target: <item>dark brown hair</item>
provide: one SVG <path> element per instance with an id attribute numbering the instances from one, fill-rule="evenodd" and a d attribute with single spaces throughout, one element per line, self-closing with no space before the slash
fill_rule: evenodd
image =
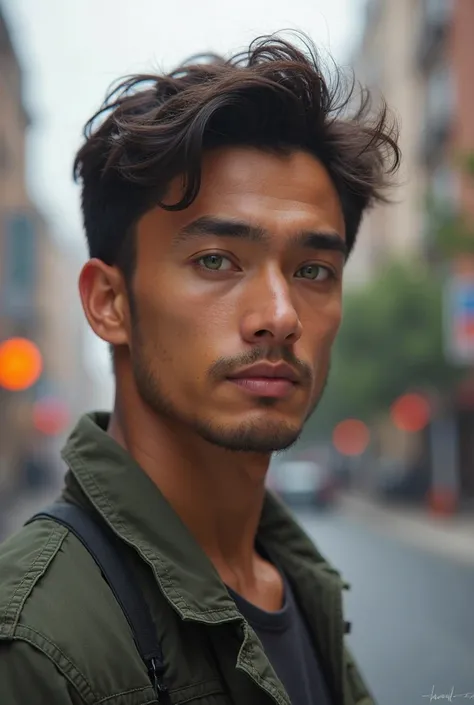
<path id="1" fill-rule="evenodd" d="M 192 203 L 199 191 L 203 151 L 217 146 L 245 145 L 278 152 L 302 149 L 316 156 L 325 166 L 338 192 L 344 212 L 348 249 L 353 247 L 363 212 L 376 201 L 385 200 L 385 190 L 400 161 L 396 127 L 383 101 L 376 112 L 372 110 L 369 92 L 358 88 L 353 79 L 348 81 L 337 68 L 326 77 L 316 49 L 305 36 L 302 48 L 276 36 L 257 38 L 245 52 L 228 59 L 212 55 L 191 58 L 169 74 L 131 76 L 109 92 L 103 105 L 85 126 L 85 143 L 78 152 L 74 165 L 74 177 L 82 180 L 82 210 L 90 255 L 120 266 L 129 274 L 132 263 L 133 226 L 148 209 L 157 204 L 168 210 L 184 209 Z M 162 203 L 170 180 L 178 174 L 183 174 L 185 187 L 181 200 L 172 205 Z"/>

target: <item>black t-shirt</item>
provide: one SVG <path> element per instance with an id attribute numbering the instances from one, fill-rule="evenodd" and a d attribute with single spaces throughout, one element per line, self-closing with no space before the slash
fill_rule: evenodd
<path id="1" fill-rule="evenodd" d="M 293 705 L 332 705 L 320 666 L 312 644 L 309 632 L 295 599 L 289 582 L 283 574 L 285 595 L 283 608 L 276 612 L 268 612 L 252 604 L 229 588 L 229 592 L 241 613 L 253 628 L 261 641 L 267 656 L 279 678 L 285 687 Z"/>

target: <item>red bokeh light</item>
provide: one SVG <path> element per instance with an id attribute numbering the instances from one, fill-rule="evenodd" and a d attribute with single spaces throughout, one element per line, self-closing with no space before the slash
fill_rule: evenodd
<path id="1" fill-rule="evenodd" d="M 44 398 L 39 400 L 34 404 L 33 411 L 33 424 L 36 430 L 45 435 L 54 436 L 61 434 L 69 424 L 69 411 L 67 407 L 61 400 L 54 398 Z"/>
<path id="2" fill-rule="evenodd" d="M 420 394 L 410 393 L 402 396 L 394 402 L 391 408 L 391 420 L 398 429 L 406 432 L 415 433 L 421 431 L 428 425 L 431 414 L 431 409 L 430 404 L 426 398 Z"/>
<path id="3" fill-rule="evenodd" d="M 333 434 L 333 444 L 337 451 L 343 455 L 350 456 L 357 456 L 362 454 L 368 447 L 370 440 L 370 433 L 366 424 L 360 420 L 354 419 L 348 419 L 339 423 L 335 428 Z"/>

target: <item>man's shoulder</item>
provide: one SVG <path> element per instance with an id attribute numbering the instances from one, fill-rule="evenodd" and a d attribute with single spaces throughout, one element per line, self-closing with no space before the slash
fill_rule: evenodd
<path id="1" fill-rule="evenodd" d="M 28 644 L 48 657 L 65 678 L 75 681 L 79 690 L 88 696 L 85 701 L 94 702 L 98 693 L 103 697 L 110 697 L 132 681 L 137 689 L 146 688 L 149 684 L 139 655 L 134 646 L 125 617 L 93 559 L 74 536 L 64 527 L 50 520 L 36 520 L 0 545 L 0 645 L 21 641 Z M 99 663 L 109 672 L 117 674 L 115 683 L 101 682 Z"/>
<path id="2" fill-rule="evenodd" d="M 68 535 L 67 530 L 59 525 L 48 521 L 37 521 L 23 528 L 0 545 L 0 574 L 2 578 L 0 585 L 0 638 L 10 638 L 14 636 L 16 630 L 22 619 L 22 614 L 39 584 L 45 585 L 49 579 L 48 575 Z"/>
<path id="3" fill-rule="evenodd" d="M 71 644 L 85 639 L 93 644 L 91 637 L 98 638 L 101 632 L 99 627 L 108 625 L 108 634 L 126 627 L 126 621 L 108 586 L 93 559 L 76 538 L 63 525 L 47 519 L 40 519 L 24 527 L 0 546 L 0 638 L 5 640 L 19 638 L 27 634 L 33 641 L 35 636 L 55 643 L 66 651 L 71 653 Z"/>

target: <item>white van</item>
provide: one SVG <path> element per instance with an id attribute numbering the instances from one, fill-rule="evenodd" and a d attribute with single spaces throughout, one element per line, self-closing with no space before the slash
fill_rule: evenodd
<path id="1" fill-rule="evenodd" d="M 285 501 L 290 504 L 322 506 L 328 506 L 334 499 L 334 484 L 328 471 L 321 465 L 313 461 L 299 460 L 291 460 L 279 462 L 273 462 L 269 468 L 268 486 Z"/>

